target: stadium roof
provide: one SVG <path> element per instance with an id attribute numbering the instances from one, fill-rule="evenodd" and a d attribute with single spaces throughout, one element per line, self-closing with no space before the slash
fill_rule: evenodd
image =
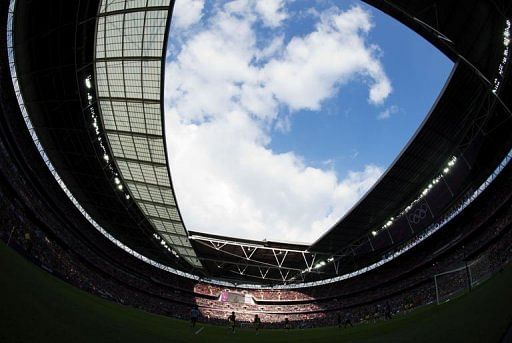
<path id="1" fill-rule="evenodd" d="M 352 265 L 314 270 L 315 263 L 338 261 L 349 254 L 353 261 L 357 255 L 365 258 L 355 263 L 367 263 L 393 246 L 415 235 L 439 217 L 463 193 L 486 178 L 512 146 L 511 96 L 511 84 L 508 47 L 504 45 L 504 32 L 512 17 L 512 5 L 507 1 L 459 0 L 435 1 L 366 1 L 391 15 L 427 39 L 455 62 L 455 67 L 444 90 L 416 134 L 375 186 L 328 232 L 310 247 L 279 242 L 258 242 L 187 232 L 182 221 L 169 177 L 163 133 L 162 102 L 162 69 L 170 8 L 168 2 L 160 0 L 126 1 L 84 1 L 79 4 L 64 0 L 33 1 L 17 0 L 14 19 L 14 51 L 19 84 L 37 137 L 64 182 L 86 211 L 104 228 L 127 246 L 155 260 L 187 271 L 201 266 L 201 273 L 212 277 L 265 282 L 315 280 L 338 274 L 341 268 L 350 269 Z M 412 224 L 409 215 L 425 208 L 431 213 Z M 459 159 L 448 176 L 443 172 L 454 156 Z M 176 258 L 173 252 L 183 256 L 187 264 Z"/>
<path id="2" fill-rule="evenodd" d="M 13 32 L 13 50 L 17 72 L 16 80 L 24 99 L 23 105 L 30 117 L 30 126 L 35 132 L 50 161 L 69 191 L 91 217 L 102 227 L 121 242 L 153 260 L 183 269 L 190 268 L 189 264 L 183 262 L 162 246 L 161 241 L 154 238 L 154 228 L 133 200 L 126 198 L 126 189 L 119 190 L 115 180 L 119 172 L 112 160 L 105 160 L 105 153 L 112 154 L 107 143 L 106 133 L 98 114 L 96 95 L 87 87 L 86 79 L 94 74 L 95 33 L 100 1 L 91 0 L 78 3 L 66 1 L 37 2 L 17 1 L 14 9 Z"/>
<path id="3" fill-rule="evenodd" d="M 381 178 L 369 192 L 328 232 L 311 246 L 313 250 L 333 253 L 373 229 L 382 226 L 394 213 L 398 213 L 412 201 L 429 182 L 433 175 L 440 172 L 449 156 L 464 153 L 464 147 L 460 146 L 476 120 L 485 109 L 486 101 L 502 59 L 503 32 L 507 18 L 506 13 L 511 11 L 511 5 L 505 1 L 493 3 L 481 1 L 379 1 L 368 0 L 367 3 L 391 15 L 427 39 L 456 63 L 454 70 L 439 98 L 414 136 Z"/>
<path id="4" fill-rule="evenodd" d="M 98 105 L 106 134 L 115 161 L 119 170 L 118 187 L 127 187 L 130 195 L 156 231 L 172 249 L 194 266 L 200 268 L 201 264 L 192 248 L 177 206 L 169 174 L 163 124 L 163 73 L 162 66 L 165 59 L 169 0 L 137 1 L 139 2 L 102 0 L 98 14 L 94 64 Z"/>

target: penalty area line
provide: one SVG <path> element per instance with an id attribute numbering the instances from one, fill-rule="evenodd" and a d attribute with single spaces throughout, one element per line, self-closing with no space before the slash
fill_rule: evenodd
<path id="1" fill-rule="evenodd" d="M 202 327 L 198 329 L 195 333 L 195 335 L 196 335 L 202 332 L 204 328 L 205 327 Z"/>

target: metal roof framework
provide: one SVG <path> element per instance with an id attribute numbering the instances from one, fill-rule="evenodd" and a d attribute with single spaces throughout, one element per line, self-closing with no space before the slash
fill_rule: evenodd
<path id="1" fill-rule="evenodd" d="M 369 255 L 367 263 L 373 263 L 375 257 L 407 239 L 418 234 L 441 217 L 451 203 L 459 196 L 461 191 L 478 183 L 486 175 L 484 165 L 495 165 L 510 145 L 510 139 L 504 139 L 501 147 L 497 143 L 510 125 L 511 114 L 507 103 L 499 90 L 504 83 L 507 69 L 508 45 L 503 46 L 503 36 L 507 31 L 508 20 L 505 13 L 510 13 L 512 7 L 504 2 L 489 4 L 477 0 L 463 3 L 456 0 L 440 3 L 419 0 L 413 4 L 399 1 L 366 1 L 372 5 L 388 13 L 434 44 L 456 63 L 447 85 L 420 128 L 386 173 L 357 205 L 329 231 L 310 247 L 305 247 L 303 254 L 322 256 L 322 261 L 330 261 L 330 272 L 324 273 L 301 273 L 309 279 L 325 278 L 325 274 L 338 275 L 359 255 Z M 258 278 L 258 270 L 254 264 L 258 262 L 258 250 L 246 257 L 247 241 L 220 237 L 211 239 L 211 235 L 191 236 L 199 257 L 213 274 L 220 264 L 227 273 L 219 272 L 219 276 L 235 273 L 242 277 Z M 450 175 L 444 175 L 443 171 L 455 156 L 461 159 Z M 427 214 L 417 223 L 410 222 L 424 207 Z M 276 260 L 270 270 L 286 270 L 286 266 Z M 489 158 L 476 157 L 484 151 L 494 151 L 496 155 L 488 154 Z M 289 265 L 299 269 L 305 262 L 296 260 L 294 265 Z M 428 189 L 428 196 L 421 196 L 424 189 Z M 401 214 L 401 220 L 397 221 L 396 214 Z M 212 249 L 221 255 L 213 256 Z M 480 148 L 483 143 L 487 148 Z M 290 279 L 283 278 L 284 283 Z"/>
<path id="2" fill-rule="evenodd" d="M 291 244 L 279 242 L 275 242 L 234 239 L 209 234 L 190 232 L 190 239 L 203 264 L 213 276 L 223 278 L 236 278 L 242 276 L 253 281 L 261 280 L 267 283 L 284 283 L 304 281 L 307 274 L 316 274 L 319 278 L 326 273 L 319 269 L 325 265 L 330 256 L 309 252 L 307 245 Z"/>
<path id="3" fill-rule="evenodd" d="M 493 130 L 499 125 L 493 122 L 493 117 L 500 117 L 499 123 L 510 124 L 510 106 L 500 92 L 496 92 L 496 77 L 503 81 L 506 67 L 503 63 L 503 53 L 509 50 L 503 43 L 503 34 L 512 12 L 512 5 L 506 1 L 489 2 L 480 0 L 463 1 L 459 0 L 442 1 L 364 0 L 368 4 L 381 10 L 404 24 L 430 42 L 456 63 L 449 81 L 420 128 L 381 178 L 353 208 L 328 231 L 312 245 L 311 251 L 338 253 L 343 249 L 348 248 L 376 228 L 380 228 L 391 217 L 402 211 L 443 167 L 449 156 L 464 156 L 471 142 L 482 138 L 482 133 Z M 499 157 L 506 153 L 507 141 L 492 163 L 498 163 Z"/>
<path id="4" fill-rule="evenodd" d="M 339 274 L 339 260 L 346 256 L 354 256 L 365 250 L 378 253 L 382 250 L 377 238 L 370 236 L 370 230 L 378 228 L 393 214 L 404 209 L 445 165 L 446 159 L 454 154 L 463 156 L 464 148 L 480 134 L 479 130 L 486 125 L 487 119 L 492 110 L 485 113 L 483 104 L 491 102 L 494 95 L 489 80 L 495 68 L 472 51 L 473 41 L 466 41 L 467 32 L 456 32 L 458 36 L 440 25 L 454 15 L 443 7 L 439 13 L 436 6 L 435 24 L 429 22 L 430 16 L 413 16 L 414 10 L 397 7 L 389 1 L 379 2 L 367 1 L 384 10 L 429 40 L 456 62 L 452 76 L 442 94 L 420 128 L 383 177 L 365 197 L 332 229 L 310 247 L 305 247 L 297 251 L 289 250 L 284 243 L 271 249 L 256 247 L 239 240 L 219 237 L 215 238 L 203 234 L 192 236 L 192 245 L 205 267 L 213 276 L 220 269 L 246 277 L 253 271 L 251 277 L 286 282 L 292 279 L 304 279 L 305 273 L 311 279 L 312 266 L 304 256 L 335 260 L 333 274 Z M 158 142 L 161 132 L 143 132 L 135 130 L 130 118 L 119 116 L 119 120 L 112 126 L 108 115 L 104 116 L 104 123 L 117 164 L 129 189 L 142 187 L 142 183 L 157 187 L 161 185 L 163 175 L 154 175 L 149 171 L 165 167 L 160 155 L 156 161 L 148 156 L 137 156 L 137 145 L 129 141 L 136 134 L 139 141 L 149 136 Z M 164 214 L 167 225 L 179 224 L 179 212 L 173 195 L 171 202 L 155 193 L 145 197 L 135 194 L 130 190 L 138 205 L 161 234 L 168 234 L 163 238 L 174 247 L 173 235 L 155 225 L 154 221 L 161 219 L 158 208 L 146 206 L 164 206 L 169 203 L 176 212 Z M 143 89 L 128 90 L 119 81 L 117 94 L 99 94 L 101 108 L 106 107 L 107 113 L 130 113 L 134 110 L 124 110 L 124 104 L 114 109 L 115 102 L 124 97 L 132 101 L 137 92 Z M 124 41 L 109 40 L 116 47 L 113 56 L 108 56 L 111 62 L 116 63 L 123 59 Z M 385 245 L 389 247 L 400 242 L 392 237 L 391 228 L 385 227 Z M 489 44 L 488 48 L 496 47 L 496 41 L 483 31 L 484 44 Z M 128 9 L 116 2 L 115 8 L 109 9 L 115 16 Z M 472 24 L 476 27 L 486 26 L 489 16 L 482 16 L 481 20 Z M 443 187 L 453 195 L 448 179 L 442 178 L 443 183 L 436 188 Z M 152 149 L 149 145 L 141 147 L 140 155 Z M 147 100 L 158 106 L 158 100 L 150 96 Z M 281 261 L 275 251 L 286 252 Z M 474 0 L 470 6 L 478 8 L 480 2 Z M 145 71 L 137 65 L 133 72 L 140 70 L 143 75 Z M 419 229 L 410 227 L 411 233 L 416 234 Z M 295 253 L 303 258 L 289 258 Z M 219 272 L 218 277 L 225 277 L 225 272 Z M 146 56 L 147 62 L 156 56 Z M 428 199 L 424 199 L 424 205 L 429 206 Z M 129 56 L 129 62 L 133 62 L 134 56 Z M 101 87 L 99 75 L 97 87 Z M 266 250 L 273 254 L 261 254 Z M 111 102 L 102 106 L 104 100 Z M 102 61 L 97 54 L 96 61 Z M 137 12 L 131 7 L 130 13 Z M 431 210 L 431 220 L 435 219 Z M 322 278 L 320 274 L 313 278 Z M 169 189 L 172 193 L 172 183 Z"/>
<path id="5" fill-rule="evenodd" d="M 126 187 L 132 198 L 159 235 L 169 246 L 194 267 L 201 269 L 202 265 L 191 245 L 177 205 L 168 167 L 163 118 L 163 71 L 162 66 L 165 61 L 166 42 L 170 8 L 170 0 L 103 0 L 100 5 L 97 21 L 94 64 L 96 88 L 98 105 L 107 139 L 120 174 L 119 189 Z"/>
<path id="6" fill-rule="evenodd" d="M 380 238 L 389 236 L 390 245 L 396 243 L 392 236 L 393 227 L 385 230 L 387 234 L 372 237 L 369 231 L 371 226 L 379 227 L 382 222 L 395 212 L 408 203 L 407 198 L 415 197 L 426 184 L 420 179 L 429 180 L 444 165 L 438 161 L 447 159 L 454 145 L 459 141 L 458 150 L 464 150 L 463 146 L 469 146 L 474 137 L 486 134 L 489 141 L 494 135 L 496 143 L 501 137 L 504 146 L 510 139 L 510 134 L 506 130 L 510 125 L 510 118 L 500 131 L 498 120 L 495 125 L 488 125 L 488 113 L 507 110 L 506 105 L 500 109 L 494 104 L 503 100 L 510 107 L 510 99 L 504 95 L 510 93 L 510 80 L 505 79 L 506 70 L 510 70 L 510 64 L 505 64 L 501 59 L 507 57 L 502 48 L 502 33 L 506 18 L 510 18 L 511 4 L 505 1 L 495 1 L 494 6 L 501 6 L 498 12 L 478 10 L 490 4 L 481 0 L 469 1 L 449 0 L 441 3 L 433 1 L 375 1 L 369 2 L 387 12 L 429 40 L 462 65 L 465 72 L 456 74 L 458 81 L 452 85 L 455 91 L 443 96 L 444 100 L 434 106 L 443 115 L 463 114 L 467 108 L 476 115 L 472 118 L 468 118 L 468 130 L 472 132 L 459 140 L 453 138 L 453 132 L 445 122 L 441 121 L 424 133 L 424 137 L 405 148 L 414 154 L 405 153 L 401 156 L 400 171 L 406 173 L 387 180 L 379 192 L 373 192 L 373 201 L 367 201 L 356 206 L 368 208 L 368 217 L 362 208 L 358 216 L 362 221 L 352 220 L 353 225 L 342 225 L 324 242 L 334 242 L 333 246 L 327 245 L 316 245 L 317 253 L 336 253 L 340 255 L 348 254 L 348 259 L 366 249 L 376 249 L 375 254 L 379 254 L 378 245 Z M 92 165 L 95 160 L 100 160 L 102 166 L 101 156 L 85 150 L 88 143 L 88 136 L 76 128 L 80 122 L 80 108 L 68 106 L 74 101 L 77 93 L 72 83 L 63 81 L 65 76 L 87 67 L 85 63 L 73 65 L 72 60 L 68 55 L 73 53 L 73 49 L 63 49 L 69 46 L 67 39 L 60 45 L 55 44 L 54 50 L 59 54 L 53 55 L 48 52 L 49 42 L 58 42 L 61 37 L 56 35 L 45 41 L 46 32 L 59 32 L 60 27 L 68 27 L 69 23 L 63 20 L 61 25 L 58 19 L 70 17 L 58 15 L 53 19 L 50 13 L 37 12 L 41 20 L 56 22 L 55 26 L 46 31 L 41 30 L 41 36 L 35 35 L 29 42 L 36 42 L 32 51 L 38 51 L 37 62 L 48 63 L 47 68 L 32 69 L 20 74 L 20 84 L 24 85 L 43 84 L 37 91 L 41 96 L 34 98 L 31 89 L 27 89 L 27 93 L 31 95 L 27 104 L 30 114 L 34 116 L 34 127 L 40 134 L 41 142 L 72 192 L 77 195 L 77 200 L 89 209 L 97 210 L 92 212 L 93 217 L 103 214 L 101 224 L 106 226 L 107 230 L 145 255 L 150 249 L 142 250 L 143 244 L 152 241 L 151 237 L 141 235 L 133 226 L 143 222 L 138 219 L 132 220 L 120 211 L 118 216 L 112 216 L 116 198 L 109 195 L 111 184 L 104 185 L 100 180 L 105 177 L 104 173 L 93 169 Z M 229 275 L 236 275 L 237 282 L 250 279 L 248 273 L 256 260 L 265 262 L 274 258 L 274 268 L 269 270 L 265 280 L 269 280 L 273 272 L 286 271 L 282 268 L 301 268 L 305 262 L 295 258 L 293 252 L 289 252 L 281 263 L 272 254 L 287 248 L 285 243 L 277 243 L 271 250 L 258 248 L 250 258 L 255 260 L 244 270 L 247 259 L 243 251 L 236 252 L 236 249 L 244 249 L 248 242 L 239 242 L 238 247 L 235 239 L 224 237 L 230 243 L 217 250 L 216 260 L 233 262 L 231 269 L 224 269 L 225 273 L 215 273 L 209 268 L 212 264 L 207 249 L 212 249 L 212 245 L 198 244 L 192 238 L 192 245 L 204 265 L 206 273 L 221 280 Z M 103 16 L 138 12 L 140 4 L 148 4 L 144 1 L 122 5 L 123 1 L 110 2 L 113 7 L 104 8 L 109 13 L 93 15 L 94 21 Z M 137 206 L 132 206 L 132 201 L 126 201 L 120 196 L 122 203 L 127 209 L 142 212 L 139 205 L 146 201 L 156 205 L 165 203 L 163 199 L 156 201 L 157 194 L 148 191 L 138 197 Z M 160 139 L 158 134 L 131 131 L 128 135 L 123 125 L 127 122 L 121 120 L 118 127 L 111 130 L 104 130 L 106 134 L 113 134 L 119 137 L 129 136 Z M 109 104 L 126 99 L 126 105 L 140 102 L 138 98 L 121 98 L 107 96 L 103 99 Z M 42 120 L 34 112 L 38 105 L 43 103 L 47 105 L 49 115 Z M 143 60 L 134 56 L 125 57 L 121 54 L 107 58 L 109 62 Z M 130 182 L 150 187 L 154 185 L 147 180 L 139 181 L 122 179 L 124 188 L 129 190 Z M 476 171 L 494 164 L 490 158 L 477 164 L 466 163 Z M 145 165 L 162 166 L 145 155 L 146 159 L 137 159 Z M 471 94 L 468 86 L 478 84 L 481 89 L 477 91 L 478 99 Z M 145 99 L 141 112 L 146 110 L 145 104 L 155 105 L 160 99 Z M 322 275 L 310 275 L 306 281 L 328 278 L 327 273 Z M 440 141 L 447 143 L 445 151 L 435 151 Z M 499 84 L 492 78 L 503 67 L 504 73 L 498 77 Z M 121 162 L 133 162 L 134 158 L 118 156 Z M 124 37 L 120 44 L 117 37 L 105 44 L 117 43 L 122 49 Z M 395 192 L 393 197 L 387 196 L 391 193 L 384 189 L 387 184 Z M 55 97 L 60 87 L 64 88 L 62 92 L 67 97 Z M 110 81 L 125 85 L 125 79 L 114 79 Z M 22 50 L 18 57 L 34 56 Z M 441 127 L 446 134 L 440 135 L 435 127 Z M 66 8 L 66 13 L 74 13 L 75 8 Z M 473 100 L 475 106 L 466 106 L 469 99 Z M 83 28 L 84 32 L 92 34 L 94 30 Z M 136 145 L 132 144 L 132 150 L 137 155 Z M 52 2 L 51 11 L 58 12 Z M 144 177 L 154 176 L 144 171 Z M 54 141 L 54 145 L 50 144 L 49 135 Z M 333 271 L 331 275 L 339 275 L 338 271 Z M 465 165 L 464 158 L 460 158 L 461 164 Z M 497 98 L 490 92 L 496 90 Z M 148 56 L 144 60 L 151 61 L 152 57 Z M 145 219 L 152 219 L 145 212 Z M 132 125 L 130 116 L 127 124 Z M 351 242 L 356 236 L 360 239 Z M 93 8 L 95 14 L 98 5 Z M 497 118 L 505 120 L 503 115 Z M 63 154 L 64 158 L 60 157 L 57 153 Z M 404 161 L 411 164 L 404 166 Z M 135 196 L 130 188 L 130 195 Z M 385 204 L 384 209 L 378 204 Z M 413 232 L 420 232 L 415 227 Z M 208 237 L 203 243 L 212 239 Z M 120 164 L 116 158 L 116 166 Z M 351 243 L 344 247 L 345 242 Z M 491 149 L 481 151 L 496 151 Z M 57 112 L 62 115 L 56 117 Z M 238 254 L 237 258 L 231 254 Z M 264 274 L 266 269 L 261 268 Z M 501 148 L 497 143 L 495 147 Z M 378 194 L 386 196 L 381 198 Z M 267 282 L 259 280 L 262 284 Z M 481 105 L 484 100 L 486 105 Z M 427 153 L 433 158 L 428 158 Z M 482 82 L 485 78 L 488 82 Z"/>

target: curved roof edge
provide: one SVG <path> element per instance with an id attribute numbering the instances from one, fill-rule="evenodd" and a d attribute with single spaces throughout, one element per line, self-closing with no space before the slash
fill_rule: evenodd
<path id="1" fill-rule="evenodd" d="M 170 0 L 145 0 L 145 6 L 133 1 L 122 1 L 102 0 L 97 18 L 94 63 L 97 101 L 109 145 L 120 174 L 115 180 L 116 186 L 121 190 L 126 186 L 131 197 L 151 224 L 158 235 L 163 239 L 164 247 L 181 256 L 195 268 L 203 267 L 190 243 L 187 232 L 178 208 L 169 172 L 164 130 L 162 66 L 165 60 L 167 35 L 170 7 Z"/>

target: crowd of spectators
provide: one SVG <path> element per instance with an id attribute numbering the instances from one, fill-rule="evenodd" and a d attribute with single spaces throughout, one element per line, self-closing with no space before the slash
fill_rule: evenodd
<path id="1" fill-rule="evenodd" d="M 382 283 L 377 290 L 373 288 L 351 292 L 341 284 L 323 286 L 323 293 L 328 287 L 329 295 L 314 299 L 310 290 L 250 290 L 230 289 L 199 282 L 192 287 L 175 287 L 177 280 L 151 270 L 139 269 L 140 274 L 136 275 L 93 255 L 88 256 L 98 268 L 94 268 L 83 262 L 83 257 L 60 245 L 40 228 L 25 217 L 18 204 L 0 193 L 0 214 L 3 223 L 0 232 L 0 238 L 46 270 L 60 277 L 75 286 L 113 301 L 161 314 L 185 318 L 192 306 L 197 305 L 202 313 L 202 320 L 223 323 L 231 311 L 236 311 L 239 321 L 250 322 L 256 313 L 268 327 L 278 327 L 286 316 L 294 326 L 303 327 L 334 324 L 340 310 L 354 323 L 377 320 L 384 317 L 386 308 L 390 308 L 394 315 L 435 301 L 433 275 L 459 266 L 468 256 L 475 260 L 485 258 L 490 262 L 477 265 L 481 270 L 475 270 L 474 274 L 486 275 L 505 263 L 512 255 L 512 233 L 510 229 L 512 218 L 512 209 L 508 198 L 498 207 L 495 202 L 485 209 L 492 212 L 485 221 L 470 224 L 472 229 L 487 227 L 466 243 L 453 248 L 443 246 L 449 252 L 422 269 L 405 277 L 401 277 L 399 282 Z M 221 302 L 218 298 L 221 291 L 229 291 L 252 295 L 254 304 Z M 401 268 L 401 274 L 407 273 L 407 269 Z M 470 232 L 466 226 L 462 231 Z"/>
<path id="2" fill-rule="evenodd" d="M 153 267 L 104 242 L 94 241 L 103 247 L 88 243 L 66 227 L 76 223 L 63 223 L 50 214 L 46 215 L 47 208 L 40 198 L 29 192 L 30 186 L 13 165 L 5 164 L 0 167 L 1 176 L 16 190 L 16 194 L 0 183 L 0 239 L 42 268 L 79 288 L 107 299 L 151 312 L 186 319 L 192 307 L 197 305 L 202 315 L 200 320 L 223 324 L 233 310 L 241 322 L 250 322 L 257 313 L 266 327 L 280 327 L 286 317 L 296 328 L 336 324 L 340 312 L 353 323 L 373 321 L 387 317 L 387 313 L 394 315 L 434 302 L 436 298 L 434 275 L 460 267 L 469 261 L 473 272 L 471 282 L 476 284 L 508 262 L 512 256 L 512 208 L 511 204 L 512 184 L 510 177 L 482 196 L 477 205 L 468 208 L 462 218 L 450 225 L 449 234 L 441 234 L 401 257 L 361 276 L 331 284 L 304 289 L 246 289 L 228 288 L 183 278 Z M 235 303 L 219 301 L 223 290 L 251 296 L 252 303 Z M 460 288 L 460 278 L 453 278 L 451 287 Z"/>

